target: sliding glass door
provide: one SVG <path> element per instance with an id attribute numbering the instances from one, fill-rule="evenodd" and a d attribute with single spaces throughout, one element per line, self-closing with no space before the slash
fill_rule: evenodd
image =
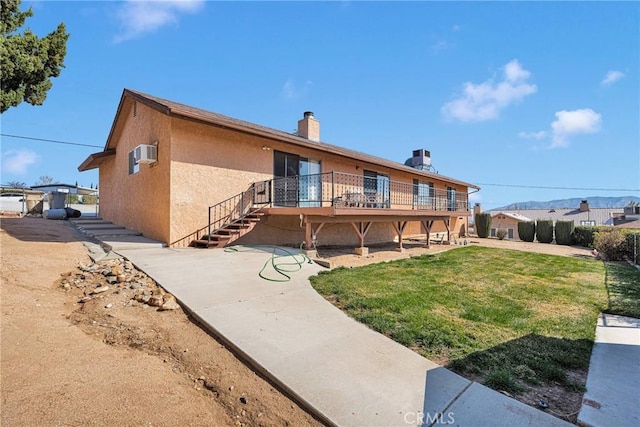
<path id="1" fill-rule="evenodd" d="M 278 151 L 274 151 L 274 203 L 276 206 L 301 207 L 313 207 L 321 205 L 321 168 L 320 161 L 311 159 L 303 158 L 297 155 Z"/>
<path id="2" fill-rule="evenodd" d="M 363 186 L 368 205 L 379 208 L 390 207 L 390 180 L 388 176 L 383 174 L 380 174 L 374 171 L 365 170 L 363 171 L 364 179 Z"/>

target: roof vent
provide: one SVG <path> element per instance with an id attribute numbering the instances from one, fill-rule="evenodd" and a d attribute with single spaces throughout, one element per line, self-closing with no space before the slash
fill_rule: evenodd
<path id="1" fill-rule="evenodd" d="M 434 171 L 434 170 L 431 164 L 430 152 L 425 149 L 419 149 L 412 152 L 413 156 L 405 161 L 404 165 L 420 170 L 430 171 Z"/>

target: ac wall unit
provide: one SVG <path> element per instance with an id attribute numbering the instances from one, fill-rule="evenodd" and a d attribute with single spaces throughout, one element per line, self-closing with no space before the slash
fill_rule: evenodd
<path id="1" fill-rule="evenodd" d="M 157 147 L 154 145 L 140 145 L 135 148 L 134 155 L 135 161 L 140 164 L 148 164 L 153 163 L 157 161 Z"/>

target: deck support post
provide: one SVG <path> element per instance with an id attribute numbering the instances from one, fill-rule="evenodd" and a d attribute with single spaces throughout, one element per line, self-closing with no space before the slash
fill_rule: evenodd
<path id="1" fill-rule="evenodd" d="M 318 224 L 314 231 L 312 223 L 307 221 L 306 217 L 303 217 L 303 221 L 305 225 L 305 239 L 304 244 L 305 248 L 305 252 L 309 257 L 317 255 L 317 251 L 315 247 L 315 241 L 317 238 L 317 236 L 323 227 L 325 223 L 323 222 Z"/>
<path id="2" fill-rule="evenodd" d="M 450 222 L 450 218 L 445 218 L 447 219 L 443 219 L 443 221 L 447 231 L 447 244 L 451 244 L 451 237 Z"/>
<path id="3" fill-rule="evenodd" d="M 357 235 L 359 239 L 359 247 L 355 249 L 355 253 L 359 255 L 364 256 L 368 255 L 368 248 L 364 246 L 364 239 L 370 228 L 373 222 L 351 222 L 350 224 Z"/>
<path id="4" fill-rule="evenodd" d="M 408 221 L 398 221 L 396 225 L 396 222 L 392 222 L 392 225 L 398 237 L 398 245 L 397 250 L 401 252 L 405 251 L 404 250 L 403 245 L 403 233 Z"/>
<path id="5" fill-rule="evenodd" d="M 430 239 L 431 229 L 433 225 L 434 221 L 435 220 L 422 220 L 421 223 L 425 230 L 426 234 L 426 247 L 430 249 Z"/>

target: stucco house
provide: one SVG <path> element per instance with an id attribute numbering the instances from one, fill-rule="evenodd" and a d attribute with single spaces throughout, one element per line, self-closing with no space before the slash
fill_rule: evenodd
<path id="1" fill-rule="evenodd" d="M 492 213 L 492 219 L 490 231 L 490 237 L 497 237 L 497 230 L 503 229 L 507 232 L 506 239 L 511 240 L 520 240 L 518 229 L 518 222 L 529 222 L 533 220 L 521 214 L 509 212 L 500 212 L 496 213 Z"/>
<path id="2" fill-rule="evenodd" d="M 469 214 L 468 192 L 480 190 L 477 186 L 422 169 L 428 155 L 427 150 L 416 150 L 412 158 L 414 167 L 321 142 L 319 123 L 311 112 L 306 112 L 294 134 L 273 129 L 131 90 L 124 89 L 104 150 L 90 155 L 77 169 L 83 171 L 99 167 L 101 217 L 177 247 L 195 245 L 220 247 L 229 243 L 302 245 L 309 249 L 316 245 L 354 245 L 359 253 L 367 253 L 366 245 L 396 240 L 401 248 L 403 235 L 426 234 L 427 239 L 434 232 L 466 234 Z"/>

